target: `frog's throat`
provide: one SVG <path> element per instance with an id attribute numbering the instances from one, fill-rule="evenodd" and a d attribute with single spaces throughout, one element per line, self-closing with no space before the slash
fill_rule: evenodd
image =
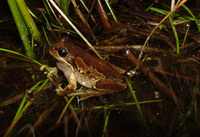
<path id="1" fill-rule="evenodd" d="M 69 67 L 73 70 L 72 71 L 74 70 L 73 66 L 69 63 L 63 58 L 60 58 L 58 59 L 60 63 L 61 62 L 63 65 L 67 66 L 71 66 Z"/>

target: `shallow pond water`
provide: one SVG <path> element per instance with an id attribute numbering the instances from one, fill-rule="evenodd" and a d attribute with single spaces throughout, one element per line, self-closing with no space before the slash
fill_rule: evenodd
<path id="1" fill-rule="evenodd" d="M 200 49 L 198 39 L 199 32 L 196 30 L 194 22 L 191 22 L 191 29 L 184 46 L 180 50 L 179 56 L 176 52 L 176 44 L 173 32 L 169 24 L 164 23 L 167 29 L 157 30 L 150 40 L 142 56 L 143 61 L 139 69 L 135 71 L 136 64 L 134 59 L 138 59 L 142 46 L 148 35 L 154 27 L 149 21 L 159 21 L 165 16 L 151 11 L 144 12 L 143 9 L 147 8 L 150 3 L 159 8 L 163 8 L 167 9 L 162 2 L 154 3 L 151 1 L 143 2 L 139 1 L 130 1 L 112 1 L 112 6 L 119 22 L 114 22 L 107 8 L 105 3 L 102 3 L 109 18 L 109 23 L 113 28 L 109 30 L 105 30 L 105 25 L 100 18 L 100 14 L 98 11 L 97 3 L 94 3 L 95 7 L 92 12 L 97 23 L 92 22 L 90 17 L 87 22 L 90 24 L 99 43 L 97 45 L 90 32 L 88 32 L 73 9 L 72 2 L 70 6 L 71 15 L 79 24 L 80 31 L 84 33 L 87 38 L 103 57 L 109 55 L 106 60 L 125 70 L 125 75 L 124 83 L 130 82 L 131 88 L 128 85 L 126 90 L 101 96 L 93 97 L 80 101 L 80 96 L 71 97 L 57 96 L 55 89 L 55 82 L 62 83 L 65 87 L 68 83 L 61 70 L 58 73 L 58 80 L 53 82 L 49 81 L 38 94 L 34 92 L 38 87 L 31 92 L 29 91 L 34 85 L 40 81 L 44 82 L 47 79 L 45 73 L 39 70 L 39 66 L 27 59 L 4 51 L 0 51 L 0 121 L 0 136 L 3 136 L 9 128 L 18 109 L 22 100 L 26 97 L 25 105 L 28 104 L 27 108 L 12 130 L 12 136 L 29 136 L 33 135 L 40 136 L 135 136 L 199 136 L 199 92 L 198 77 L 200 73 L 199 52 Z M 25 54 L 13 19 L 8 9 L 7 3 L 3 3 L 5 8 L 0 9 L 4 15 L 7 15 L 6 20 L 1 22 L 0 31 L 1 35 L 0 41 L 1 48 L 8 49 Z M 46 23 L 42 23 L 35 20 L 43 35 L 42 25 L 49 36 L 50 43 L 58 42 L 63 36 L 68 36 L 71 41 L 84 49 L 90 54 L 95 55 L 78 36 L 72 33 L 68 34 L 56 28 L 53 23 L 60 25 L 56 21 L 51 24 L 52 29 L 50 32 Z M 52 67 L 56 67 L 56 60 L 49 53 L 47 44 L 35 47 L 35 51 L 38 61 Z M 42 21 L 45 21 L 41 12 L 45 10 L 43 3 L 38 2 L 34 3 L 31 8 Z M 67 103 L 72 97 L 73 99 L 60 122 L 56 123 Z M 178 33 L 181 45 L 183 41 L 185 31 L 180 31 L 181 26 L 177 26 Z M 87 7 L 92 7 L 92 0 L 86 3 Z M 134 99 L 135 94 L 140 105 L 137 106 Z M 89 14 L 83 9 L 81 9 L 85 17 Z M 180 13 L 186 13 L 182 8 Z M 49 21 L 50 17 L 44 12 Z M 29 0 L 28 7 L 32 4 Z M 194 4 L 188 3 L 188 7 Z M 193 13 L 199 13 L 195 9 Z M 129 49 L 131 54 L 127 55 Z M 64 22 L 64 27 L 68 27 Z M 83 88 L 84 92 L 88 89 Z M 83 8 L 79 2 L 78 5 Z M 141 107 L 141 113 L 138 108 Z M 32 133 L 30 129 L 34 129 Z M 78 88 L 81 87 L 78 83 Z M 131 91 L 132 87 L 134 94 Z M 128 75 L 127 72 L 132 75 Z"/>

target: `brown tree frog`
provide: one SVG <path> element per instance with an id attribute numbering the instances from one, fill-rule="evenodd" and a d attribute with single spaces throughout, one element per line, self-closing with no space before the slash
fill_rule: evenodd
<path id="1" fill-rule="evenodd" d="M 101 92 L 105 92 L 107 94 L 113 93 L 119 91 L 126 89 L 126 84 L 122 84 L 124 76 L 117 71 L 117 70 L 112 67 L 110 63 L 104 60 L 98 58 L 88 53 L 81 48 L 70 42 L 68 38 L 63 38 L 57 43 L 51 45 L 53 46 L 49 49 L 50 53 L 54 58 L 58 60 L 57 65 L 58 69 L 60 69 L 64 74 L 69 83 L 65 89 L 61 90 L 57 90 L 57 94 L 60 95 L 66 95 L 75 91 L 77 87 L 77 83 L 78 83 L 87 88 L 97 90 Z"/>

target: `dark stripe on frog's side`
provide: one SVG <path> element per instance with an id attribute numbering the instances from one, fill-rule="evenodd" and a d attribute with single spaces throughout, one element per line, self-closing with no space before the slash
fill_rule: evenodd
<path id="1" fill-rule="evenodd" d="M 76 61 L 80 61 L 80 59 L 76 60 L 76 57 L 78 57 L 82 58 L 87 65 L 92 67 L 105 75 L 110 78 L 123 78 L 125 77 L 116 71 L 118 70 L 116 70 L 106 61 L 100 59 L 84 51 L 84 50 L 70 42 L 69 41 L 67 38 L 65 38 L 60 42 L 64 42 L 64 45 L 64 46 L 68 48 L 67 49 L 69 53 L 69 54 L 73 59 L 74 57 L 74 59 L 76 66 L 78 62 Z M 79 66 L 81 65 L 77 66 L 81 69 L 85 69 L 82 67 L 86 67 L 84 66 Z M 63 44 L 63 43 L 61 44 L 62 46 Z"/>
<path id="2" fill-rule="evenodd" d="M 97 78 L 102 78 L 103 79 L 107 77 L 105 75 L 95 68 L 92 67 L 94 66 L 88 66 L 82 58 L 83 57 L 77 56 L 76 56 L 74 60 L 76 65 L 80 72 L 91 76 Z"/>

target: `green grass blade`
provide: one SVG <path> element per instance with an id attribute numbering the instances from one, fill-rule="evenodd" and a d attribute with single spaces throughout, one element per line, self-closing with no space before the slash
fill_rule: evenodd
<path id="1" fill-rule="evenodd" d="M 25 104 L 27 96 L 25 94 L 24 96 L 17 111 L 17 113 L 16 113 L 14 118 L 12 122 L 13 123 L 21 111 L 23 107 Z"/>
<path id="2" fill-rule="evenodd" d="M 118 22 L 116 17 L 108 1 L 109 0 L 105 0 L 105 2 L 110 11 L 112 16 L 116 23 L 117 22 Z"/>
<path id="3" fill-rule="evenodd" d="M 40 92 L 49 81 L 48 77 L 44 82 L 42 81 L 43 82 L 42 85 L 34 92 Z"/>
<path id="4" fill-rule="evenodd" d="M 28 7 L 29 14 L 30 13 L 33 18 L 38 20 L 39 22 L 44 23 L 43 20 L 39 19 Z"/>
<path id="5" fill-rule="evenodd" d="M 34 59 L 35 57 L 35 55 L 31 46 L 29 42 L 28 34 L 29 36 L 29 34 L 25 23 L 19 11 L 16 3 L 15 0 L 7 0 L 9 6 L 11 11 L 16 24 L 18 30 L 24 46 L 25 52 L 26 50 L 26 55 L 29 57 Z"/>
<path id="6" fill-rule="evenodd" d="M 118 104 L 111 104 L 106 106 L 107 109 L 112 108 L 125 106 L 136 105 L 136 103 L 134 102 L 126 102 L 128 103 Z M 141 101 L 137 103 L 142 104 L 155 103 L 162 102 L 162 100 L 151 100 L 147 101 Z M 94 106 L 93 109 L 97 110 L 98 109 L 102 109 L 106 107 L 102 105 L 100 106 Z M 79 110 L 81 108 L 75 108 L 75 110 Z M 85 110 L 90 110 L 90 108 L 85 108 Z"/>
<path id="7" fill-rule="evenodd" d="M 65 15 L 69 17 L 69 9 L 68 0 L 62 0 L 60 1 L 61 5 L 61 9 L 64 13 Z"/>
<path id="8" fill-rule="evenodd" d="M 147 8 L 149 9 L 159 13 L 165 15 L 169 14 L 169 11 L 157 8 L 153 7 L 149 7 L 151 8 Z"/>
<path id="9" fill-rule="evenodd" d="M 186 32 L 184 37 L 183 42 L 181 46 L 184 46 L 185 42 L 187 38 L 190 27 L 190 25 L 188 25 Z"/>
<path id="10" fill-rule="evenodd" d="M 13 120 L 14 121 L 21 111 L 26 101 L 27 96 L 25 95 L 21 102 L 17 112 Z M 30 89 L 32 91 L 33 90 L 40 84 L 45 81 L 43 80 L 38 82 Z M 12 121 L 12 123 L 13 123 L 13 122 Z"/>
<path id="11" fill-rule="evenodd" d="M 26 109 L 27 111 L 27 109 L 31 104 L 30 100 L 29 102 L 26 103 L 26 104 L 21 111 L 18 116 L 18 118 L 17 116 L 14 122 L 13 122 L 4 135 L 4 137 L 7 137 L 10 133 L 21 117 L 25 111 Z"/>
<path id="12" fill-rule="evenodd" d="M 0 48 L 0 51 L 8 52 L 14 54 L 21 56 L 28 59 L 32 61 L 40 66 L 42 66 L 44 65 L 39 62 L 29 57 L 17 52 L 10 50 L 2 48 Z M 48 71 L 50 72 L 50 69 L 49 68 L 45 66 L 44 68 Z M 54 72 L 53 75 L 56 75 Z"/>
<path id="13" fill-rule="evenodd" d="M 37 61 L 32 58 L 29 57 L 17 52 L 10 50 L 2 48 L 0 48 L 0 51 L 8 52 L 14 54 L 24 57 L 28 59 L 41 66 L 44 64 L 41 64 L 41 63 Z M 49 71 L 51 70 L 47 67 L 43 67 L 48 71 Z M 54 73 L 53 72 L 53 74 L 54 74 Z"/>
<path id="14" fill-rule="evenodd" d="M 177 13 L 173 13 L 173 17 L 175 17 L 179 19 L 186 20 L 194 21 L 196 20 L 192 17 L 187 16 L 178 14 Z M 156 7 L 151 7 L 148 9 L 150 9 L 161 14 L 166 15 L 170 13 L 171 12 L 166 10 L 155 8 Z M 200 21 L 198 18 L 197 21 Z"/>
<path id="15" fill-rule="evenodd" d="M 48 44 L 49 47 L 51 45 L 47 35 L 46 31 L 43 26 L 42 27 L 44 34 L 45 37 Z"/>
<path id="16" fill-rule="evenodd" d="M 46 11 L 48 15 L 49 16 L 52 23 L 54 22 L 54 19 L 52 15 L 48 6 L 46 2 L 46 0 L 43 0 L 43 3 Z"/>
<path id="17" fill-rule="evenodd" d="M 145 118 L 141 109 L 140 105 L 134 92 L 131 84 L 128 79 L 126 79 L 128 86 L 132 94 L 134 100 L 136 104 L 136 106 L 138 110 L 144 125 L 147 132 L 148 132 L 148 126 L 147 126 Z"/>
<path id="18" fill-rule="evenodd" d="M 32 61 L 41 66 L 42 66 L 42 64 L 30 57 L 22 54 L 8 49 L 0 48 L 0 51 L 8 52 L 13 54 L 21 56 L 26 58 Z"/>
<path id="19" fill-rule="evenodd" d="M 76 96 L 72 96 L 65 106 L 59 118 L 56 123 L 59 123 L 63 116 L 66 111 L 66 110 L 74 98 Z"/>
<path id="20" fill-rule="evenodd" d="M 176 49 L 178 55 L 179 53 L 179 40 L 177 32 L 175 26 L 173 22 L 172 17 L 169 17 L 169 19 L 172 29 L 173 30 L 176 41 Z"/>
<path id="21" fill-rule="evenodd" d="M 48 28 L 48 30 L 52 30 L 50 23 L 47 18 L 43 12 L 41 12 L 46 22 L 46 28 Z M 42 28 L 44 28 L 43 25 Z M 43 30 L 44 32 L 44 29 Z"/>
<path id="22" fill-rule="evenodd" d="M 182 7 L 191 15 L 195 22 L 197 26 L 199 33 L 200 31 L 200 27 L 198 22 L 197 19 L 192 12 L 187 6 L 183 4 Z"/>
<path id="23" fill-rule="evenodd" d="M 78 35 L 78 33 L 72 30 L 66 29 L 53 24 L 51 25 L 54 27 L 65 31 Z"/>
<path id="24" fill-rule="evenodd" d="M 31 101 L 28 101 L 26 105 L 25 104 L 27 96 L 26 93 L 18 109 L 17 113 L 16 113 L 14 118 L 9 128 L 5 134 L 4 136 L 9 135 L 7 134 L 11 133 L 12 130 L 19 120 L 26 109 L 32 104 Z M 34 92 L 39 92 L 47 83 L 49 80 L 50 79 L 45 79 L 47 80 L 42 80 L 38 82 L 30 89 L 32 91 L 33 90 L 42 83 L 44 83 Z"/>
<path id="25" fill-rule="evenodd" d="M 16 0 L 16 2 L 20 11 L 21 14 L 25 22 L 30 33 L 35 39 L 38 43 L 42 44 L 43 43 L 41 35 L 35 23 L 28 10 L 28 6 L 27 8 L 25 1 L 24 3 L 24 0 Z"/>
<path id="26" fill-rule="evenodd" d="M 107 127 L 110 114 L 111 111 L 109 111 L 106 117 L 103 130 L 102 137 L 106 136 L 105 135 L 105 134 Z"/>

